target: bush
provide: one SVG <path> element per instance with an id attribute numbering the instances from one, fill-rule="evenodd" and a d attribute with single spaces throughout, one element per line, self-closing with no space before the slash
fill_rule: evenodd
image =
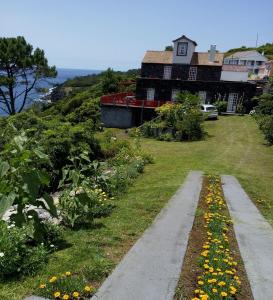
<path id="1" fill-rule="evenodd" d="M 40 267 L 44 265 L 47 260 L 48 255 L 49 251 L 44 244 L 35 244 L 29 235 L 29 232 L 31 232 L 31 228 L 27 226 L 20 228 L 9 226 L 2 220 L 0 223 L 0 278 L 3 279 L 7 277 L 15 276 L 24 274 L 25 275 L 33 275 Z"/>
<path id="2" fill-rule="evenodd" d="M 140 127 L 142 134 L 145 136 L 155 137 L 161 140 L 171 141 L 172 140 L 177 140 L 181 141 L 186 140 L 200 140 L 205 134 L 202 125 L 204 119 L 199 109 L 199 97 L 195 95 L 188 93 L 182 93 L 177 96 L 177 103 L 167 103 L 156 109 L 158 116 L 157 118 L 151 121 L 146 123 Z"/>
<path id="3" fill-rule="evenodd" d="M 269 115 L 267 116 L 263 116 L 258 118 L 258 121 L 259 127 L 262 131 L 264 135 L 266 140 L 267 140 L 270 145 L 273 145 L 273 115 Z"/>
<path id="4" fill-rule="evenodd" d="M 273 115 L 273 95 L 269 94 L 264 94 L 260 96 L 258 102 L 258 106 L 254 108 L 257 114 L 266 115 Z"/>
<path id="5" fill-rule="evenodd" d="M 215 103 L 215 107 L 216 105 L 217 109 L 220 114 L 227 111 L 227 101 L 218 101 L 216 102 Z"/>
<path id="6" fill-rule="evenodd" d="M 67 226 L 73 228 L 76 226 L 87 224 L 92 224 L 95 218 L 100 218 L 108 216 L 112 212 L 113 206 L 107 201 L 108 199 L 105 193 L 98 189 L 92 189 L 86 186 L 80 186 L 75 189 L 68 189 L 62 193 L 59 199 L 59 205 L 60 213 L 63 223 Z"/>

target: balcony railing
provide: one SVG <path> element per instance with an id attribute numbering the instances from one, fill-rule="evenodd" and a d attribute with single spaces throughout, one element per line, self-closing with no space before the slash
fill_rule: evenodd
<path id="1" fill-rule="evenodd" d="M 167 101 L 149 100 L 143 100 L 135 99 L 133 93 L 129 92 L 130 93 L 120 93 L 102 96 L 100 101 L 102 105 L 123 106 L 127 107 L 146 108 L 151 108 L 153 109 L 171 101 Z"/>

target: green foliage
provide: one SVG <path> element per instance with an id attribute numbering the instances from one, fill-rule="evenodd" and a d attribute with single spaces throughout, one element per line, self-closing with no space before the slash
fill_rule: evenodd
<path id="1" fill-rule="evenodd" d="M 260 96 L 255 98 L 254 100 L 258 101 L 258 106 L 255 107 L 255 115 L 254 115 L 258 123 L 259 127 L 263 133 L 267 141 L 270 145 L 273 145 L 273 79 L 269 80 L 268 85 L 266 89 L 266 92 L 261 95 Z"/>
<path id="2" fill-rule="evenodd" d="M 97 255 L 93 257 L 93 259 L 92 264 L 84 267 L 83 269 L 83 273 L 88 280 L 93 281 L 97 281 L 107 277 L 109 275 L 113 268 L 113 262 L 106 258 L 100 255 Z"/>
<path id="3" fill-rule="evenodd" d="M 94 286 L 89 285 L 85 277 L 82 273 L 78 273 L 73 274 L 67 270 L 64 275 L 58 276 L 53 276 L 46 282 L 42 282 L 37 290 L 37 294 L 48 299 L 81 299 L 85 300 L 89 299 L 94 294 L 95 290 Z"/>
<path id="4" fill-rule="evenodd" d="M 213 104 L 217 107 L 217 109 L 220 114 L 224 112 L 226 112 L 227 108 L 227 101 L 218 101 Z"/>
<path id="5" fill-rule="evenodd" d="M 265 56 L 269 59 L 273 59 L 273 43 L 267 43 L 265 44 L 260 46 L 256 48 L 254 47 L 249 47 L 243 46 L 238 48 L 234 48 L 229 50 L 225 53 L 225 56 L 229 56 L 235 53 L 235 52 L 244 51 L 257 50 L 260 54 L 264 53 Z"/>
<path id="6" fill-rule="evenodd" d="M 0 279 L 7 279 L 12 276 L 25 275 L 33 275 L 40 267 L 44 265 L 47 259 L 49 251 L 44 244 L 35 244 L 31 243 L 30 229 L 29 226 L 20 228 L 9 226 L 3 221 L 0 221 Z"/>
<path id="7" fill-rule="evenodd" d="M 262 131 L 266 139 L 270 145 L 273 145 L 273 115 L 262 115 L 264 116 L 260 116 L 257 120 L 258 120 L 259 127 Z"/>
<path id="8" fill-rule="evenodd" d="M 269 94 L 265 93 L 267 94 L 262 94 L 258 99 L 258 105 L 255 109 L 255 110 L 257 114 L 266 115 L 273 115 L 273 93 L 271 94 Z"/>
<path id="9" fill-rule="evenodd" d="M 34 229 L 34 237 L 37 241 L 42 239 L 43 226 L 36 211 L 33 209 L 26 210 L 27 205 L 32 205 L 35 207 L 41 207 L 45 209 L 53 216 L 57 216 L 56 209 L 52 197 L 45 193 L 42 195 L 42 199 L 38 199 L 40 195 L 41 188 L 49 185 L 49 178 L 45 170 L 36 168 L 37 162 L 41 163 L 50 164 L 48 156 L 43 153 L 41 148 L 37 146 L 32 149 L 32 151 L 26 149 L 26 145 L 28 141 L 25 135 L 21 134 L 13 139 L 11 143 L 6 145 L 4 150 L 1 154 L 0 161 L 0 200 L 0 219 L 6 211 L 13 205 L 17 205 L 16 213 L 11 216 L 11 220 L 15 223 L 16 226 L 21 227 L 29 221 L 29 218 L 33 219 Z"/>
<path id="10" fill-rule="evenodd" d="M 43 50 L 36 48 L 33 52 L 33 47 L 29 44 L 26 41 L 21 35 L 15 38 L 0 38 L 0 98 L 1 110 L 10 115 L 13 115 L 18 112 L 22 111 L 26 104 L 30 93 L 40 80 L 50 77 L 55 77 L 57 73 L 55 67 L 49 67 Z M 16 88 L 19 84 L 22 88 L 23 92 L 20 93 L 16 92 Z M 19 100 L 22 100 L 19 106 L 18 104 Z"/>
<path id="11" fill-rule="evenodd" d="M 119 88 L 118 86 L 119 82 L 119 80 L 118 78 L 112 69 L 108 68 L 103 74 L 102 86 L 102 90 L 104 94 L 106 94 L 118 92 Z"/>
<path id="12" fill-rule="evenodd" d="M 199 140 L 205 135 L 204 131 L 202 127 L 203 117 L 200 112 L 199 105 L 200 101 L 199 97 L 193 94 L 187 93 L 182 93 L 177 96 L 177 103 L 167 103 L 156 109 L 158 116 L 157 118 L 141 126 L 140 129 L 144 136 L 149 136 L 158 138 L 162 140 L 173 140 L 173 139 L 181 141 L 186 140 Z M 170 134 L 172 137 L 171 139 Z"/>
<path id="13" fill-rule="evenodd" d="M 165 51 L 173 51 L 173 46 L 170 45 L 165 47 Z"/>
<path id="14" fill-rule="evenodd" d="M 83 153 L 78 157 L 74 157 L 70 158 L 71 164 L 68 168 L 63 169 L 63 177 L 60 183 L 65 189 L 61 195 L 59 201 L 60 214 L 65 225 L 73 228 L 77 225 L 80 225 L 93 223 L 94 219 L 104 217 L 111 213 L 113 206 L 106 200 L 109 200 L 105 193 L 100 189 L 95 188 L 100 178 L 97 169 L 99 164 L 95 163 L 92 164 L 87 155 L 87 153 Z M 94 176 L 90 178 L 86 175 L 94 173 L 95 172 Z"/>

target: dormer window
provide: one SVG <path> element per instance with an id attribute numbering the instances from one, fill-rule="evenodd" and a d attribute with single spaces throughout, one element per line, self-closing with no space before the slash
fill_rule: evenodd
<path id="1" fill-rule="evenodd" d="M 188 42 L 178 42 L 177 47 L 177 56 L 187 56 L 188 46 Z"/>

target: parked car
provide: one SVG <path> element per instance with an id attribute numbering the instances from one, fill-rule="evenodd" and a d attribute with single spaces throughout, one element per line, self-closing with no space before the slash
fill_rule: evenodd
<path id="1" fill-rule="evenodd" d="M 216 107 L 216 106 L 208 104 L 202 104 L 200 108 L 202 113 L 206 116 L 207 119 L 217 119 L 218 117 L 218 111 Z"/>

